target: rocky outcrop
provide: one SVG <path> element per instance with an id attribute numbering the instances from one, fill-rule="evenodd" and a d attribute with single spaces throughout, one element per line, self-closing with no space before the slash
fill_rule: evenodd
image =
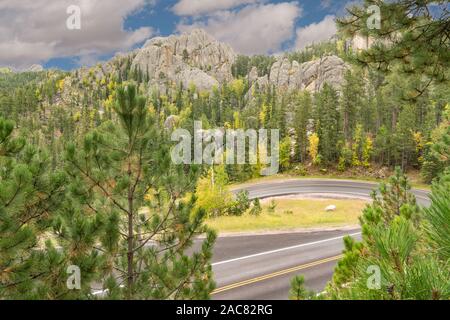
<path id="1" fill-rule="evenodd" d="M 26 71 L 27 72 L 40 72 L 44 70 L 43 66 L 42 65 L 34 64 L 33 65 L 29 67 Z"/>
<path id="2" fill-rule="evenodd" d="M 277 60 L 272 66 L 269 77 L 269 81 L 271 85 L 275 85 L 276 87 L 283 88 L 287 89 L 290 85 L 291 79 L 291 71 L 292 65 L 288 58 L 283 58 Z"/>
<path id="3" fill-rule="evenodd" d="M 171 129 L 175 128 L 179 121 L 179 116 L 175 115 L 171 115 L 165 120 L 164 125 L 164 126 L 166 129 L 173 130 Z"/>
<path id="4" fill-rule="evenodd" d="M 258 80 L 258 71 L 257 67 L 252 67 L 252 68 L 247 77 L 248 80 L 250 84 L 252 84 Z"/>
<path id="5" fill-rule="evenodd" d="M 182 84 L 184 88 L 188 88 L 191 83 L 195 84 L 196 87 L 201 90 L 209 90 L 214 87 L 219 87 L 219 81 L 214 77 L 209 75 L 201 70 L 194 68 L 187 68 L 189 69 L 184 69 L 175 75 L 175 79 L 177 84 Z"/>
<path id="6" fill-rule="evenodd" d="M 25 72 L 39 72 L 44 71 L 44 69 L 42 65 L 34 64 L 30 66 L 30 67 L 22 69 L 16 69 L 9 67 L 0 67 L 0 74 L 18 73 Z"/>
<path id="7" fill-rule="evenodd" d="M 231 68 L 237 56 L 230 46 L 219 42 L 202 30 L 196 29 L 191 32 L 180 35 L 174 35 L 167 37 L 157 37 L 150 40 L 138 52 L 132 63 L 132 67 L 138 68 L 143 72 L 149 74 L 151 84 L 154 84 L 161 87 L 170 83 L 183 84 L 185 87 L 192 83 L 196 85 L 200 90 L 209 90 L 220 83 L 232 80 Z"/>
<path id="8" fill-rule="evenodd" d="M 352 39 L 351 42 L 351 47 L 352 47 L 354 51 L 368 50 L 373 44 L 374 43 L 374 39 L 372 37 L 359 35 L 355 35 Z"/>
<path id="9" fill-rule="evenodd" d="M 342 59 L 336 56 L 331 55 L 312 61 L 300 64 L 296 61 L 291 62 L 288 58 L 284 57 L 279 58 L 272 66 L 268 79 L 264 77 L 259 78 L 256 82 L 259 86 L 263 86 L 267 83 L 280 89 L 289 90 L 299 89 L 300 90 L 307 90 L 313 92 L 320 91 L 326 82 L 337 90 L 343 83 L 345 71 L 349 68 Z"/>
<path id="10" fill-rule="evenodd" d="M 139 69 L 143 75 L 148 76 L 151 90 L 165 91 L 178 85 L 182 85 L 186 89 L 193 83 L 200 91 L 209 91 L 213 88 L 233 80 L 232 68 L 237 56 L 229 45 L 219 42 L 202 30 L 198 29 L 188 33 L 163 37 L 158 37 L 148 40 L 144 46 L 131 52 L 117 55 L 109 61 L 91 68 L 81 68 L 76 71 L 79 82 L 91 78 L 99 82 L 111 75 L 117 76 L 131 66 L 132 70 Z M 345 72 L 349 68 L 341 58 L 331 55 L 319 59 L 301 64 L 284 56 L 278 57 L 267 74 L 262 75 L 257 67 L 253 67 L 247 76 L 251 89 L 248 93 L 249 97 L 256 87 L 263 89 L 272 86 L 282 90 L 307 90 L 314 92 L 321 90 L 326 82 L 338 90 L 342 84 Z"/>
<path id="11" fill-rule="evenodd" d="M 318 91 L 322 89 L 325 83 L 329 84 L 336 89 L 340 88 L 344 81 L 344 77 L 345 73 L 349 68 L 342 59 L 336 56 L 327 56 L 317 60 L 305 63 L 301 65 L 301 71 L 303 75 L 302 80 L 303 84 L 307 90 L 311 90 Z"/>

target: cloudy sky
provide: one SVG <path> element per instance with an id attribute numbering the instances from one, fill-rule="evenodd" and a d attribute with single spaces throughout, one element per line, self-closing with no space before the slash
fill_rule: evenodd
<path id="1" fill-rule="evenodd" d="M 126 51 L 141 46 L 146 39 L 156 36 L 163 36 L 188 31 L 193 28 L 203 28 L 219 40 L 229 43 L 237 52 L 244 54 L 271 54 L 304 47 L 313 42 L 328 39 L 336 32 L 334 21 L 335 15 L 341 15 L 349 0 L 198 0 L 21 0 L 0 0 L 0 66 L 11 66 L 18 69 L 26 68 L 33 64 L 41 64 L 48 68 L 53 67 L 70 69 L 108 59 L 116 53 Z M 80 29 L 69 30 L 66 22 L 73 12 L 67 9 L 74 5 L 80 8 Z"/>

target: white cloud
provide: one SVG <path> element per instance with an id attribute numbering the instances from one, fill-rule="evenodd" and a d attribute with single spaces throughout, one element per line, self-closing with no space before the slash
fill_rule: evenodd
<path id="1" fill-rule="evenodd" d="M 325 9 L 330 8 L 332 4 L 332 0 L 321 0 L 321 7 Z"/>
<path id="2" fill-rule="evenodd" d="M 313 23 L 307 26 L 297 29 L 296 34 L 297 34 L 296 45 L 295 44 L 296 49 L 302 49 L 309 45 L 313 43 L 318 43 L 323 41 L 328 40 L 337 33 L 337 28 L 335 22 L 335 17 L 331 15 L 328 15 L 321 21 L 317 23 Z"/>
<path id="3" fill-rule="evenodd" d="M 262 1 L 260 0 L 180 0 L 172 9 L 175 14 L 182 16 L 194 16 L 211 13 L 216 11 L 228 9 L 237 7 L 241 5 L 252 4 Z"/>
<path id="4" fill-rule="evenodd" d="M 35 63 L 42 63 L 52 58 L 61 57 L 78 57 L 80 61 L 86 61 L 85 57 L 93 58 L 119 50 L 126 50 L 150 37 L 154 31 L 150 28 L 144 27 L 133 31 L 123 30 L 124 19 L 129 15 L 153 3 L 153 1 L 145 0 L 112 1 L 98 0 L 60 0 L 56 1 L 40 0 L 23 0 L 19 1 L 9 0 L 0 2 L 0 65 L 9 65 L 20 69 Z M 78 5 L 81 9 L 81 30 L 69 30 L 66 26 L 66 21 L 69 16 L 66 12 L 67 7 L 71 5 Z"/>
<path id="5" fill-rule="evenodd" d="M 182 32 L 197 28 L 202 28 L 219 40 L 230 44 L 238 52 L 244 54 L 254 54 L 271 53 L 279 51 L 283 43 L 291 39 L 293 35 L 296 21 L 302 14 L 302 10 L 297 1 L 274 4 L 258 4 L 246 6 L 240 10 L 227 10 L 214 13 L 201 20 L 194 20 L 193 24 L 185 21 L 181 23 L 177 26 L 177 30 Z"/>

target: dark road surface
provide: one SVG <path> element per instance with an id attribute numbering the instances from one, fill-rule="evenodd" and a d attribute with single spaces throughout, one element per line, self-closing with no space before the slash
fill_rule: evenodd
<path id="1" fill-rule="evenodd" d="M 213 267 L 217 288 L 212 297 L 214 299 L 240 299 L 245 300 L 288 299 L 291 279 L 296 275 L 301 274 L 305 276 L 307 288 L 319 292 L 323 291 L 327 282 L 331 279 L 334 268 L 344 248 L 342 238 L 348 234 L 360 240 L 359 229 L 353 230 L 344 230 L 313 232 L 306 232 L 219 237 L 214 250 Z M 244 189 L 248 191 L 250 198 L 264 198 L 278 196 L 300 194 L 335 194 L 368 199 L 372 191 L 378 187 L 375 183 L 340 180 L 301 179 L 297 180 L 275 181 L 248 185 L 241 189 L 235 189 L 234 192 Z M 429 200 L 427 191 L 413 190 L 420 205 L 429 205 Z"/>

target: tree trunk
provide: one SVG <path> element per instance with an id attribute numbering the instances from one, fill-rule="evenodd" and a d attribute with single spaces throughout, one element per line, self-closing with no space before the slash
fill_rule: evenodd
<path id="1" fill-rule="evenodd" d="M 344 129 L 344 137 L 346 142 L 350 141 L 351 138 L 349 132 L 349 116 L 347 110 L 345 110 L 344 115 L 343 123 Z"/>
<path id="2" fill-rule="evenodd" d="M 133 291 L 134 277 L 134 254 L 133 250 L 134 246 L 134 242 L 133 221 L 133 214 L 129 212 L 128 217 L 128 236 L 127 243 L 128 241 L 127 263 L 128 267 L 127 272 L 128 297 L 128 299 L 131 299 Z M 130 205 L 130 198 L 129 200 L 129 207 Z M 132 199 L 131 201 L 131 207 L 132 205 Z"/>
<path id="3" fill-rule="evenodd" d="M 132 188 L 130 185 L 128 192 L 128 235 L 127 242 L 128 246 L 127 251 L 127 273 L 128 299 L 131 299 L 133 295 L 134 277 L 134 238 L 133 219 L 134 215 L 133 208 L 133 197 Z M 131 161 L 129 161 L 128 166 L 128 174 L 131 178 L 132 171 L 131 173 Z"/>

